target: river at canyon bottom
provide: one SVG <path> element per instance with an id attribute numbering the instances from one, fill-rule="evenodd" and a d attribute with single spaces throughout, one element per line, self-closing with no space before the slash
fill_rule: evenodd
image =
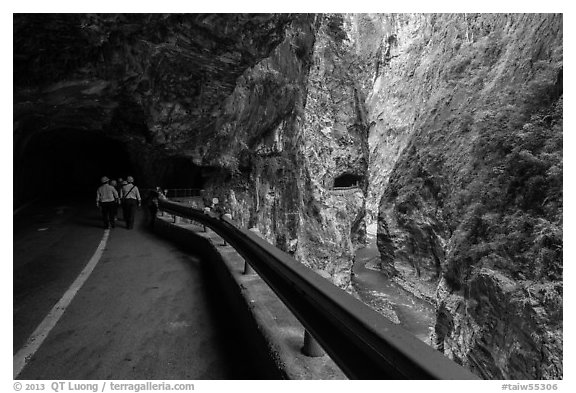
<path id="1" fill-rule="evenodd" d="M 352 283 L 361 300 L 374 309 L 416 336 L 423 341 L 430 344 L 430 331 L 433 327 L 435 320 L 435 310 L 432 304 L 415 296 L 387 277 L 378 270 L 380 256 L 376 244 L 375 228 L 369 228 L 368 235 L 368 245 L 357 250 L 352 271 Z"/>

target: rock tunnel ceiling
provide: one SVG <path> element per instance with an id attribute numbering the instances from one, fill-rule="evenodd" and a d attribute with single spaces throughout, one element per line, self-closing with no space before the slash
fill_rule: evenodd
<path id="1" fill-rule="evenodd" d="M 14 16 L 14 132 L 15 204 L 33 196 L 29 185 L 43 176 L 48 187 L 66 177 L 83 180 L 79 188 L 89 188 L 86 177 L 97 179 L 107 171 L 131 171 L 143 186 L 204 188 L 208 195 L 217 197 L 240 226 L 258 227 L 265 238 L 309 267 L 326 271 L 335 285 L 355 293 L 351 269 L 358 251 L 371 241 L 366 229 L 377 224 L 378 258 L 369 265 L 413 293 L 433 287 L 431 299 L 436 312 L 431 344 L 484 378 L 562 378 L 562 79 L 563 55 L 562 16 L 553 14 L 215 14 L 154 15 L 146 14 L 18 14 Z M 99 151 L 112 158 L 113 168 L 95 165 Z M 335 193 L 333 188 L 356 185 L 353 189 Z M 79 168 L 85 177 L 64 168 Z"/>

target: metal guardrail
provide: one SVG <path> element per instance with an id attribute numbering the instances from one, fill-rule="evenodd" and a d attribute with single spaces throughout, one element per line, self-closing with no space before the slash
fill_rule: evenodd
<path id="1" fill-rule="evenodd" d="M 166 197 L 171 198 L 183 198 L 201 196 L 201 189 L 191 188 L 187 188 L 189 189 L 169 189 L 165 190 L 166 192 Z"/>
<path id="2" fill-rule="evenodd" d="M 211 228 L 242 255 L 259 275 L 271 288 L 350 379 L 479 379 L 478 377 L 396 325 L 357 299 L 248 230 L 238 228 L 224 216 L 219 217 L 179 203 L 161 200 L 160 209 L 170 214 L 194 220 Z"/>
<path id="3" fill-rule="evenodd" d="M 338 187 L 333 187 L 330 189 L 335 190 L 359 190 L 361 186 L 355 185 L 352 186 Z"/>
<path id="4" fill-rule="evenodd" d="M 362 189 L 358 187 L 350 186 L 352 187 L 335 187 L 331 189 L 328 189 L 327 192 L 333 194 L 338 194 L 338 193 L 342 194 L 358 192 L 362 192 Z"/>

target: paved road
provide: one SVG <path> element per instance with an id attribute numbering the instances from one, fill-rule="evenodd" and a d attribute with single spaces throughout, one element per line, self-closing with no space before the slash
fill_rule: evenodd
<path id="1" fill-rule="evenodd" d="M 168 242 L 159 239 L 146 230 L 141 209 L 134 230 L 126 230 L 123 225 L 111 230 L 105 249 L 97 265 L 40 347 L 19 375 L 19 379 L 250 379 L 255 376 L 243 367 L 239 348 L 233 343 L 237 340 L 222 326 L 231 325 L 212 302 L 213 291 L 206 282 L 198 259 L 183 252 Z M 87 264 L 104 236 L 98 212 L 92 204 L 46 202 L 31 206 L 14 217 L 14 355 L 19 350 Z"/>

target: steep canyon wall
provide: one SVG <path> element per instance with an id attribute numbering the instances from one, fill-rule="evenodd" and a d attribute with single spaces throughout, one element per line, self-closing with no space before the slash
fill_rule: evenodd
<path id="1" fill-rule="evenodd" d="M 346 21 L 341 15 L 319 16 L 306 20 L 306 29 L 294 34 L 294 21 L 283 43 L 276 48 L 272 55 L 244 74 L 227 104 L 236 119 L 252 116 L 250 123 L 229 122 L 222 128 L 233 135 L 248 130 L 253 141 L 251 145 L 244 138 L 246 162 L 240 164 L 237 172 L 228 179 L 215 177 L 208 183 L 207 194 L 220 196 L 225 210 L 230 210 L 240 225 L 258 228 L 266 239 L 280 248 L 294 255 L 297 260 L 315 270 L 321 270 L 328 274 L 334 284 L 350 290 L 351 269 L 355 251 L 365 238 L 365 202 L 368 162 L 367 126 L 362 88 L 354 83 L 357 75 L 353 48 L 346 32 Z M 351 186 L 341 189 L 336 187 L 338 178 L 353 178 Z M 243 81 L 260 80 L 260 85 L 247 84 Z M 264 132 L 255 133 L 264 124 L 269 126 Z M 228 155 L 233 160 L 243 154 L 233 153 Z"/>
<path id="2" fill-rule="evenodd" d="M 485 378 L 562 378 L 562 15 L 507 15 L 443 14 L 436 15 L 359 16 L 359 26 L 373 36 L 380 33 L 373 90 L 367 101 L 370 125 L 370 198 L 379 198 L 378 221 L 378 244 L 381 254 L 383 272 L 394 275 L 394 264 L 403 261 L 411 264 L 418 276 L 422 269 L 428 269 L 439 278 L 437 298 L 436 346 L 448 355 Z"/>

